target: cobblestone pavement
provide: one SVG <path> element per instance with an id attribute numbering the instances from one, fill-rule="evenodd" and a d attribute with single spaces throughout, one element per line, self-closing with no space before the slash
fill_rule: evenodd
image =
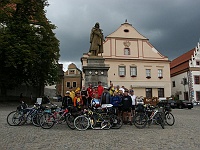
<path id="1" fill-rule="evenodd" d="M 192 110 L 184 109 L 173 109 L 172 112 L 174 114 L 176 121 L 174 126 L 165 126 L 165 129 L 162 129 L 161 126 L 153 125 L 144 129 L 138 129 L 134 126 L 127 125 L 123 125 L 121 129 L 116 130 L 112 129 L 108 130 L 91 130 L 82 131 L 72 130 L 68 128 L 65 124 L 59 124 L 48 130 L 37 127 L 31 125 L 15 126 L 9 126 L 6 121 L 6 118 L 10 111 L 17 109 L 15 105 L 10 106 L 4 105 L 0 105 L 0 150 L 30 150 L 34 149 L 49 150 L 71 150 L 84 149 L 91 150 L 89 149 L 114 150 L 128 150 L 132 149 L 137 150 L 137 149 L 142 150 L 184 150 L 188 149 L 193 150 L 200 150 L 200 106 L 195 106 Z"/>

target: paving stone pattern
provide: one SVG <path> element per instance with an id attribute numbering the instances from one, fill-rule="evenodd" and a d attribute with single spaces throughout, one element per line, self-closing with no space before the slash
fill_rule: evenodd
<path id="1" fill-rule="evenodd" d="M 65 124 L 61 124 L 56 125 L 52 128 L 46 130 L 32 125 L 14 126 L 9 126 L 6 121 L 6 117 L 11 111 L 16 109 L 16 105 L 12 105 L 0 104 L 0 150 L 37 150 L 35 149 L 44 150 L 99 150 L 97 149 L 106 150 L 128 150 L 132 149 L 137 150 L 184 150 L 200 150 L 200 106 L 195 106 L 192 110 L 184 109 L 173 109 L 172 112 L 174 114 L 176 121 L 174 126 L 165 126 L 165 129 L 162 129 L 161 126 L 156 125 L 152 125 L 148 128 L 142 129 L 138 129 L 134 126 L 127 125 L 123 125 L 121 129 L 99 130 L 91 130 L 82 131 L 72 130 L 68 128 Z"/>

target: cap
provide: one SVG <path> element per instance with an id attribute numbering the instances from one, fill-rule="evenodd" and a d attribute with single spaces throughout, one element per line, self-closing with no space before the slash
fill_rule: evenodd
<path id="1" fill-rule="evenodd" d="M 109 88 L 105 86 L 104 89 L 108 89 Z"/>
<path id="2" fill-rule="evenodd" d="M 133 92 L 135 91 L 131 89 L 130 91 L 129 89 L 129 92 Z"/>
<path id="3" fill-rule="evenodd" d="M 70 94 L 70 91 L 66 91 L 66 94 Z"/>

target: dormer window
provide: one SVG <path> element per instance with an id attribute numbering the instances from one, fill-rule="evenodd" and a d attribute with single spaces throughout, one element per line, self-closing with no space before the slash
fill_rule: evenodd
<path id="1" fill-rule="evenodd" d="M 69 70 L 69 74 L 74 74 L 75 72 L 75 70 Z"/>
<path id="2" fill-rule="evenodd" d="M 128 33 L 130 31 L 128 29 L 124 29 L 124 32 Z"/>

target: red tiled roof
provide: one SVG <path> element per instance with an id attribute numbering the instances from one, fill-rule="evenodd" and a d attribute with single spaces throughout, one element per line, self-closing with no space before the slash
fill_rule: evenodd
<path id="1" fill-rule="evenodd" d="M 171 76 L 175 76 L 173 75 L 178 74 L 186 71 L 189 67 L 189 60 L 190 60 L 192 55 L 194 54 L 195 48 L 193 48 L 193 49 L 187 52 L 182 55 L 171 61 L 170 66 L 170 72 Z"/>

